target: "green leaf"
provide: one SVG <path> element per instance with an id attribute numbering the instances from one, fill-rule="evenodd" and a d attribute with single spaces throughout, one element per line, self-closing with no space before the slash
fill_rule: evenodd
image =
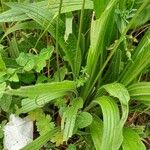
<path id="1" fill-rule="evenodd" d="M 93 75 L 91 74 L 95 71 L 94 65 L 96 61 L 97 64 L 97 61 L 103 49 L 103 44 L 102 44 L 104 41 L 104 35 L 107 29 L 107 25 L 106 25 L 111 16 L 112 11 L 113 13 L 114 8 L 116 5 L 117 0 L 111 0 L 104 11 L 101 15 L 100 18 L 94 21 L 92 21 L 91 32 L 91 43 L 90 48 L 88 53 L 87 64 L 87 69 L 88 69 L 87 71 L 89 75 Z"/>
<path id="2" fill-rule="evenodd" d="M 76 121 L 78 109 L 82 108 L 83 106 L 83 100 L 81 98 L 77 98 L 75 99 L 74 100 L 72 106 L 69 107 L 65 109 L 65 111 L 63 113 L 61 124 L 61 129 L 64 131 L 63 136 L 63 140 L 66 141 L 73 135 L 73 133 Z"/>
<path id="3" fill-rule="evenodd" d="M 18 82 L 19 80 L 18 76 L 16 71 L 18 71 L 16 69 L 8 68 L 7 70 L 8 80 L 12 82 Z"/>
<path id="4" fill-rule="evenodd" d="M 120 113 L 116 111 L 116 112 L 111 112 L 111 113 L 115 113 L 111 116 L 108 116 L 111 114 L 107 114 L 108 120 L 110 119 L 110 121 L 107 122 L 107 119 L 105 123 L 104 121 L 104 126 L 105 126 L 103 130 L 103 136 L 102 143 L 103 143 L 104 147 L 100 149 L 105 149 L 105 147 L 109 149 L 110 148 L 111 150 L 111 146 L 109 145 L 114 145 L 112 146 L 114 149 L 118 149 L 120 146 L 123 140 L 122 133 L 122 129 L 127 119 L 129 111 L 128 104 L 130 98 L 129 94 L 127 90 L 122 84 L 116 83 L 111 83 L 113 84 L 108 84 L 103 86 L 99 89 L 96 97 L 102 96 L 105 92 L 106 91 L 112 96 L 119 99 L 120 103 L 121 103 L 122 113 L 121 120 L 119 114 L 116 113 Z M 119 121 L 117 121 L 116 127 L 114 126 L 113 132 L 111 129 L 107 129 L 107 128 L 111 128 L 115 123 L 110 123 L 111 119 L 108 117 L 111 117 L 112 119 L 116 119 L 117 115 L 119 116 Z M 98 102 L 101 106 L 101 102 L 104 101 L 108 101 L 108 102 L 112 101 L 110 98 L 110 97 L 103 96 L 102 98 L 98 98 Z M 103 117 L 106 117 L 106 114 L 103 113 L 108 113 L 109 112 L 104 112 L 109 108 L 106 108 L 105 107 L 110 107 L 106 105 L 104 108 L 102 108 L 103 114 Z M 114 134 L 114 137 L 112 136 L 109 137 L 109 134 Z M 108 143 L 103 142 L 106 138 L 108 142 Z M 112 109 L 112 111 L 114 110 L 114 108 L 110 108 L 109 109 L 111 110 Z M 118 107 L 115 108 L 116 109 L 118 109 Z M 116 104 L 117 103 L 113 104 L 116 105 Z M 107 137 L 107 138 L 105 137 L 106 135 Z M 114 117 L 112 116 L 114 115 Z M 111 142 L 112 140 L 112 144 Z"/>
<path id="5" fill-rule="evenodd" d="M 6 83 L 4 82 L 0 84 L 0 98 L 2 98 L 4 92 L 6 87 Z"/>
<path id="6" fill-rule="evenodd" d="M 37 108 L 43 107 L 43 106 L 53 100 L 58 98 L 63 97 L 68 93 L 63 91 L 61 92 L 50 93 L 42 94 L 38 94 L 40 95 L 35 98 L 26 98 L 22 100 L 22 107 L 17 111 L 18 115 L 20 113 L 26 113 Z"/>
<path id="7" fill-rule="evenodd" d="M 76 48 L 77 44 L 77 40 L 74 34 L 70 34 L 67 41 L 66 40 L 66 45 L 67 53 L 65 57 L 65 61 L 66 60 L 70 63 L 72 70 L 74 74 L 74 75 L 79 73 L 80 69 L 81 61 L 81 51 L 79 51 L 78 55 L 77 53 L 78 60 L 77 62 L 75 58 L 77 47 Z M 76 70 L 75 68 L 76 65 Z"/>
<path id="8" fill-rule="evenodd" d="M 35 64 L 35 62 L 34 57 L 33 57 L 29 55 L 29 57 L 27 59 L 27 63 L 26 63 L 24 67 L 23 65 L 23 69 L 26 71 L 30 71 L 34 68 Z M 18 62 L 18 64 L 19 64 L 19 63 Z"/>
<path id="9" fill-rule="evenodd" d="M 141 140 L 139 136 L 135 131 L 130 128 L 124 128 L 123 134 L 124 138 L 122 145 L 123 150 L 146 150 L 146 148 Z"/>
<path id="10" fill-rule="evenodd" d="M 4 94 L 0 100 L 0 108 L 4 111 L 9 113 L 10 111 L 10 106 L 12 102 L 12 97 L 9 95 Z"/>
<path id="11" fill-rule="evenodd" d="M 101 148 L 97 150 L 116 150 L 120 147 L 123 140 L 122 133 L 122 127 L 120 121 L 119 110 L 117 105 L 114 100 L 111 97 L 106 96 L 100 97 L 95 101 L 95 102 L 99 104 L 101 107 L 103 115 L 103 131 L 101 144 L 100 142 L 98 147 L 96 144 L 96 147 Z"/>
<path id="12" fill-rule="evenodd" d="M 50 131 L 39 137 L 29 144 L 20 150 L 30 150 L 28 149 L 34 150 L 38 150 L 39 149 L 51 139 L 56 132 L 58 130 L 54 130 Z"/>
<path id="13" fill-rule="evenodd" d="M 36 57 L 34 58 L 35 60 L 35 69 L 38 73 L 39 72 L 46 66 L 46 60 L 49 60 L 52 55 L 53 49 L 53 47 L 48 48 L 46 50 L 46 48 L 41 50 L 40 54 Z"/>
<path id="14" fill-rule="evenodd" d="M 114 54 L 118 48 L 121 43 L 124 39 L 128 31 L 131 27 L 133 23 L 134 23 L 136 19 L 144 8 L 149 4 L 149 0 L 144 0 L 144 1 L 140 7 L 137 11 L 134 16 L 128 24 L 126 28 L 124 30 L 119 39 L 115 44 L 113 49 L 102 66 L 102 68 L 101 68 L 96 76 L 97 77 L 92 77 L 94 78 L 88 81 L 86 86 L 84 88 L 81 94 L 82 94 L 83 99 L 87 99 L 86 98 L 92 90 L 92 89 L 96 83 L 97 81 L 101 76 L 104 70 L 108 64 Z M 141 68 L 138 68 L 138 73 L 140 73 L 140 69 L 142 68 L 143 69 L 148 65 L 149 59 L 147 58 L 146 57 L 148 56 L 149 58 L 149 54 L 150 53 L 146 54 L 148 51 L 148 49 L 145 49 L 143 56 L 146 56 L 142 58 L 144 59 L 146 58 L 146 59 L 146 60 Z M 122 75 L 126 74 L 129 70 L 128 69 L 129 65 L 128 68 L 127 66 L 125 72 L 122 73 Z M 92 58 L 94 63 L 95 64 L 97 64 L 97 62 L 95 63 L 95 57 Z M 93 66 L 93 64 L 90 68 L 91 72 L 93 69 L 94 71 Z M 130 70 L 130 73 L 135 76 L 132 70 Z M 140 62 L 144 63 L 139 59 L 137 62 L 142 63 Z M 135 64 L 134 69 L 136 69 L 136 65 Z M 128 77 L 127 75 L 125 79 L 129 78 Z M 126 80 L 127 82 L 131 80 Z M 102 34 L 101 38 L 103 36 Z M 92 56 L 94 53 L 91 55 Z M 89 63 L 90 65 L 90 60 Z M 140 58 L 140 54 L 139 57 Z M 91 76 L 90 78 L 92 78 Z M 105 25 L 106 27 L 106 24 Z M 96 54 L 97 56 L 97 53 Z M 97 68 L 96 69 L 97 71 Z"/>
<path id="15" fill-rule="evenodd" d="M 125 85 L 129 85 L 137 76 L 141 74 L 141 73 L 150 63 L 150 50 L 149 52 L 150 46 L 150 29 L 149 29 L 138 46 L 135 50 L 135 52 L 132 58 L 132 62 L 130 61 L 127 65 L 123 72 L 122 73 L 120 77 L 120 82 L 124 84 Z"/>
<path id="16" fill-rule="evenodd" d="M 65 77 L 65 76 L 67 73 L 67 69 L 64 65 L 64 67 L 59 68 L 60 78 L 61 80 L 59 81 L 63 81 Z M 55 72 L 53 77 L 55 82 L 58 82 L 59 80 L 58 75 L 58 71 Z"/>
<path id="17" fill-rule="evenodd" d="M 109 64 L 109 69 L 108 69 L 106 74 L 103 80 L 107 83 L 107 82 L 111 82 L 109 83 L 117 81 L 121 72 L 122 68 L 122 60 L 121 62 L 122 56 L 122 52 L 119 48 L 114 55 L 114 56 L 110 65 Z"/>
<path id="18" fill-rule="evenodd" d="M 90 125 L 91 124 L 93 119 L 91 114 L 87 112 L 82 112 L 79 114 L 78 115 L 76 119 L 76 127 L 80 129 L 81 127 L 81 129 L 86 127 Z"/>
<path id="19" fill-rule="evenodd" d="M 23 30 L 28 29 L 33 30 L 38 29 L 42 29 L 41 26 L 34 21 L 29 21 L 25 22 L 18 22 L 14 25 L 11 27 L 9 27 L 3 36 L 1 40 L 5 38 L 5 37 L 11 33 L 12 33 L 18 30 L 25 29 Z"/>
<path id="20" fill-rule="evenodd" d="M 1 55 L 0 56 L 0 72 L 7 70 L 6 69 L 6 67 Z"/>
<path id="21" fill-rule="evenodd" d="M 98 90 L 97 95 L 98 96 L 102 95 L 104 91 L 103 92 L 103 87 L 110 95 L 111 96 L 118 98 L 121 104 L 122 110 L 122 118 L 121 120 L 122 124 L 121 122 L 122 126 L 123 126 L 128 116 L 129 109 L 128 107 L 128 103 L 130 99 L 130 96 L 127 89 L 124 87 L 125 86 L 119 83 L 111 83 L 113 84 L 108 84 L 103 86 Z"/>
<path id="22" fill-rule="evenodd" d="M 51 56 L 54 49 L 52 46 L 51 47 L 45 48 L 40 51 L 39 57 L 40 57 L 45 60 L 48 60 Z"/>
<path id="23" fill-rule="evenodd" d="M 22 66 L 25 71 L 29 71 L 33 69 L 34 67 L 36 71 L 39 72 L 46 66 L 46 61 L 49 60 L 52 55 L 53 51 L 53 47 L 48 47 L 50 48 L 45 48 L 40 51 L 40 54 L 34 55 L 30 53 L 24 54 L 26 53 L 20 53 L 19 57 L 16 60 L 17 63 L 21 66 Z"/>
<path id="24" fill-rule="evenodd" d="M 0 139 L 3 138 L 3 129 L 0 123 Z"/>
<path id="25" fill-rule="evenodd" d="M 63 144 L 63 133 L 61 131 L 57 131 L 59 132 L 55 133 L 51 140 L 51 142 L 55 143 L 55 144 L 57 147 Z"/>
<path id="26" fill-rule="evenodd" d="M 109 31 L 111 23 L 110 20 L 113 20 L 113 16 L 115 7 L 118 0 L 110 0 L 108 4 L 105 9 L 101 15 L 99 19 L 95 20 L 94 19 L 92 20 L 91 31 L 91 44 L 88 52 L 87 63 L 87 73 L 89 76 L 90 77 L 85 86 L 83 89 L 82 94 L 83 99 L 87 99 L 86 98 L 91 91 L 91 85 L 92 85 L 96 75 L 99 69 L 96 69 L 100 66 L 99 62 L 100 56 L 104 50 L 105 50 L 108 43 L 106 41 L 105 43 L 106 37 L 108 40 L 108 36 L 110 36 L 110 32 L 109 34 L 105 34 Z M 107 35 L 107 37 L 104 36 L 105 35 Z"/>
<path id="27" fill-rule="evenodd" d="M 7 120 L 3 120 L 0 125 L 0 148 L 2 149 L 3 148 L 1 144 L 1 141 L 4 136 L 4 129 L 3 131 L 5 124 L 6 126 Z"/>
<path id="28" fill-rule="evenodd" d="M 29 19 L 29 17 L 26 13 L 22 11 L 18 11 L 20 6 L 24 4 L 20 3 L 14 3 L 8 2 L 10 3 L 6 3 L 11 9 L 7 11 L 2 13 L 0 16 L 0 22 L 10 22 L 21 21 Z M 50 11 L 48 12 L 56 14 L 58 13 L 59 5 L 59 1 L 52 2 L 46 1 L 41 1 L 43 2 L 29 3 L 25 3 L 24 5 L 28 7 L 33 6 L 42 9 L 44 14 L 44 11 Z M 63 2 L 62 11 L 60 12 L 64 13 L 71 12 L 76 10 L 80 10 L 82 5 L 82 2 L 79 0 L 72 0 L 70 3 L 70 0 L 64 0 Z M 91 0 L 86 0 L 85 9 L 91 9 L 93 8 L 93 4 Z"/>
<path id="29" fill-rule="evenodd" d="M 60 82 L 46 83 L 40 83 L 35 85 L 27 86 L 22 87 L 18 89 L 11 89 L 5 92 L 8 94 L 15 95 L 16 95 L 24 97 L 34 98 L 42 94 L 55 94 L 61 92 L 65 92 L 69 91 L 76 92 L 76 83 L 73 81 L 66 81 L 68 80 Z"/>
<path id="30" fill-rule="evenodd" d="M 67 13 L 66 15 L 66 19 L 65 26 L 66 26 L 64 38 L 66 42 L 69 36 L 69 34 L 72 34 L 72 27 L 73 17 L 72 13 Z"/>
<path id="31" fill-rule="evenodd" d="M 150 18 L 150 10 L 149 12 L 150 8 L 150 2 L 147 6 L 141 13 L 136 20 L 132 26 L 132 28 L 136 28 L 141 26 L 145 24 Z M 141 3 L 137 2 L 137 3 L 142 4 L 142 1 Z"/>
<path id="32" fill-rule="evenodd" d="M 70 144 L 66 150 L 76 150 L 76 146 L 74 144 Z"/>
<path id="33" fill-rule="evenodd" d="M 9 22 L 20 21 L 29 19 L 29 17 L 24 13 L 21 11 L 16 10 L 18 9 L 13 9 L 9 10 L 0 14 L 0 22 Z"/>
<path id="34" fill-rule="evenodd" d="M 107 0 L 96 0 L 92 1 L 94 2 L 94 8 L 96 15 L 97 20 L 101 15 L 102 13 L 105 9 L 105 8 L 107 5 L 109 1 Z"/>
<path id="35" fill-rule="evenodd" d="M 29 57 L 28 59 L 28 55 L 26 55 L 26 54 L 22 52 L 22 54 L 21 52 L 19 56 L 16 60 L 16 62 L 21 66 L 25 66 L 27 64 Z"/>
<path id="36" fill-rule="evenodd" d="M 133 84 L 128 87 L 129 95 L 130 93 L 131 98 L 139 101 L 142 101 L 150 103 L 150 82 L 138 82 L 140 83 Z"/>
<path id="37" fill-rule="evenodd" d="M 61 82 L 45 83 L 38 84 L 31 86 L 25 86 L 18 89 L 11 89 L 5 92 L 8 94 L 15 95 L 23 97 L 29 97 L 27 98 L 22 100 L 22 109 L 21 107 L 18 111 L 18 113 L 25 113 L 35 109 L 39 107 L 42 107 L 47 103 L 54 99 L 65 96 L 68 92 L 72 92 L 76 93 L 76 83 L 72 81 L 65 81 Z"/>
<path id="38" fill-rule="evenodd" d="M 52 22 L 58 12 L 59 2 L 53 3 L 49 3 L 46 1 L 47 2 L 42 2 L 30 4 L 20 3 L 19 4 L 15 3 L 9 3 L 9 5 L 14 11 L 14 9 L 23 12 L 28 15 L 28 17 L 34 20 L 43 27 L 43 29 L 47 31 L 55 38 L 56 36 L 56 21 Z M 80 66 L 81 62 L 80 55 L 82 54 L 78 54 L 78 63 L 75 60 L 75 56 L 72 57 L 72 55 L 69 51 L 73 51 L 77 49 L 76 48 L 74 45 L 73 49 L 71 49 L 68 51 L 68 47 L 67 49 L 66 45 L 70 45 L 70 43 L 64 41 L 64 35 L 65 25 L 63 21 L 61 20 L 59 20 L 59 38 L 58 42 L 63 50 L 66 56 L 66 57 L 70 64 L 74 74 L 79 73 Z M 69 2 L 71 1 L 65 0 L 67 1 L 63 1 L 62 11 L 60 12 L 64 13 L 81 9 L 82 3 L 80 0 Z M 85 9 L 89 9 L 93 8 L 93 5 L 92 1 L 88 0 L 86 0 L 85 7 Z M 74 65 L 78 64 L 76 70 L 75 69 Z M 0 18 L 1 18 L 4 16 L 2 15 Z M 71 54 L 71 58 L 70 56 Z M 6 15 L 5 16 L 6 18 Z"/>
<path id="39" fill-rule="evenodd" d="M 36 121 L 37 132 L 38 131 L 40 135 L 43 135 L 48 132 L 54 129 L 55 126 L 53 122 L 51 122 L 51 118 L 52 119 L 49 115 L 45 115 L 45 113 L 41 110 L 43 109 L 36 109 L 36 110 L 29 112 L 29 117 L 34 121 Z"/>
<path id="40" fill-rule="evenodd" d="M 96 116 L 94 116 L 93 119 L 93 121 L 91 125 L 90 126 L 90 132 L 94 145 L 96 149 L 97 150 L 101 150 L 102 137 L 103 133 L 103 124 L 102 120 L 101 120 Z"/>
<path id="41" fill-rule="evenodd" d="M 12 58 L 17 58 L 19 56 L 19 52 L 18 43 L 15 36 L 13 37 L 12 38 L 10 42 L 10 45 L 8 49 L 9 49 L 9 54 L 11 57 Z"/>

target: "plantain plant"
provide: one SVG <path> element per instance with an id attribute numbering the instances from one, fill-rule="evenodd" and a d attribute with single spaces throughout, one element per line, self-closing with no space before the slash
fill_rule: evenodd
<path id="1" fill-rule="evenodd" d="M 20 116 L 27 116 L 35 122 L 34 141 L 23 148 L 23 150 L 55 149 L 80 150 L 145 150 L 149 148 L 150 125 L 149 127 L 150 89 L 150 20 L 150 0 L 49 0 L 38 0 L 31 2 L 27 0 L 13 1 L 9 1 L 5 2 L 1 0 L 0 25 L 1 23 L 0 33 L 1 42 L 0 49 L 0 112 L 1 110 L 0 143 L 1 149 L 3 149 L 3 132 L 2 128 L 5 125 L 10 114 L 14 113 Z"/>

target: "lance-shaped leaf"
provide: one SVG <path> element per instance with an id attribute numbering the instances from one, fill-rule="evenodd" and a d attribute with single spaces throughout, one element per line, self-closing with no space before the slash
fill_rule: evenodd
<path id="1" fill-rule="evenodd" d="M 87 73 L 89 76 L 89 80 L 88 80 L 86 85 L 83 87 L 81 96 L 82 94 L 83 99 L 87 99 L 86 98 L 91 91 L 88 89 L 91 89 L 91 85 L 92 85 L 94 80 L 95 80 L 96 75 L 99 70 L 99 68 L 98 70 L 100 63 L 99 65 L 99 60 L 101 53 L 105 50 L 108 43 L 105 40 L 109 38 L 110 34 L 111 33 L 107 34 L 107 33 L 111 28 L 112 30 L 112 22 L 109 21 L 113 19 L 114 10 L 116 5 L 116 4 L 118 0 L 111 0 L 108 4 L 105 9 L 101 15 L 99 19 L 95 20 L 94 19 L 92 20 L 91 29 L 91 36 L 90 41 L 91 39 L 91 44 L 88 52 L 87 63 L 86 70 L 87 68 Z"/>
<path id="2" fill-rule="evenodd" d="M 18 111 L 18 113 L 25 113 L 30 111 L 39 107 L 43 107 L 44 105 L 45 104 L 49 102 L 54 99 L 65 96 L 68 92 L 76 92 L 76 86 L 75 82 L 71 81 L 62 81 L 64 82 L 59 82 L 47 83 L 39 84 L 32 86 L 28 86 L 22 87 L 18 89 L 12 89 L 5 92 L 8 94 L 15 95 L 23 97 L 28 97 L 22 100 L 22 109 L 21 107 Z"/>
<path id="3" fill-rule="evenodd" d="M 63 133 L 63 140 L 66 141 L 73 135 L 73 133 L 76 121 L 78 109 L 82 108 L 83 106 L 83 100 L 80 98 L 76 98 L 78 99 L 74 99 L 72 106 L 67 108 L 64 112 L 62 117 L 61 128 L 64 132 Z"/>
<path id="4" fill-rule="evenodd" d="M 26 22 L 18 22 L 14 25 L 13 26 L 8 28 L 3 36 L 1 40 L 5 38 L 3 37 L 5 37 L 9 34 L 18 30 L 20 30 L 25 29 L 23 30 L 28 29 L 33 30 L 38 29 L 42 29 L 40 25 L 33 21 L 28 21 Z"/>
<path id="5" fill-rule="evenodd" d="M 23 150 L 27 150 L 31 149 L 34 150 L 38 150 L 39 149 L 51 139 L 57 131 L 58 130 L 53 130 L 51 131 L 50 131 L 39 137 L 29 144 L 23 148 L 21 149 Z"/>
<path id="6" fill-rule="evenodd" d="M 122 110 L 122 126 L 123 126 L 128 116 L 129 109 L 128 107 L 128 103 L 130 99 L 130 96 L 127 89 L 124 87 L 125 86 L 119 83 L 111 83 L 113 84 L 108 84 L 103 86 L 98 90 L 96 98 L 97 96 L 101 96 L 105 91 L 103 90 L 105 89 L 110 95 L 111 96 L 118 98 L 121 104 Z"/>
<path id="7" fill-rule="evenodd" d="M 150 105 L 150 82 L 138 82 L 140 83 L 133 84 L 128 87 L 128 90 L 132 99 L 140 101 L 144 102 L 142 101 L 149 103 Z"/>
<path id="8" fill-rule="evenodd" d="M 105 85 L 98 90 L 96 97 L 98 100 L 99 104 L 101 104 L 101 100 L 102 102 L 105 98 L 107 101 L 114 101 L 109 99 L 111 98 L 105 97 L 103 96 L 102 100 L 98 97 L 101 96 L 107 92 L 112 96 L 119 99 L 119 100 L 121 104 L 122 112 L 122 114 L 121 119 L 119 116 L 119 120 L 114 130 L 113 129 L 114 133 L 108 133 L 113 131 L 109 130 L 111 129 L 107 129 L 105 128 L 110 128 L 111 125 L 107 125 L 107 127 L 103 127 L 103 134 L 109 134 L 115 134 L 115 138 L 113 138 L 113 136 L 108 137 L 108 143 L 104 143 L 105 146 L 100 149 L 100 150 L 109 148 L 112 149 L 114 148 L 114 150 L 119 148 L 123 140 L 122 134 L 122 130 L 125 123 L 127 119 L 129 110 L 128 105 L 128 101 L 129 103 L 130 98 L 129 94 L 126 88 L 121 84 L 117 83 L 112 83 L 114 84 L 109 84 Z M 102 140 L 102 142 L 105 141 L 106 137 L 103 135 Z M 113 108 L 110 108 L 110 112 L 112 110 Z M 110 142 L 109 141 L 109 140 L 113 142 L 112 143 Z M 110 122 L 111 119 L 110 120 L 107 118 Z M 103 114 L 104 116 L 104 111 Z M 116 118 L 115 114 L 114 115 Z M 109 145 L 108 147 L 106 146 Z M 106 107 L 105 109 L 107 109 Z M 112 111 L 111 113 L 113 113 Z M 114 117 L 110 117 L 112 118 Z M 108 123 L 110 123 L 109 121 Z M 106 126 L 105 124 L 104 126 Z M 106 136 L 108 135 L 104 135 Z M 103 112 L 103 109 L 102 110 Z M 107 116 L 108 118 L 108 115 Z"/>
<path id="9" fill-rule="evenodd" d="M 114 10 L 115 5 L 117 1 L 118 0 L 111 0 L 102 14 L 100 18 L 94 21 L 92 21 L 91 32 L 91 43 L 88 55 L 87 63 L 87 67 L 89 75 L 93 75 L 92 74 L 95 70 L 94 66 L 96 66 L 93 64 L 97 63 L 97 61 L 103 49 L 104 36 L 107 30 L 107 25 L 105 24 L 108 24 L 108 20 L 110 19 L 112 11 Z"/>
<path id="10" fill-rule="evenodd" d="M 101 120 L 96 116 L 94 116 L 93 119 L 93 121 L 91 125 L 90 126 L 90 132 L 94 145 L 96 149 L 96 150 L 100 150 L 101 149 L 101 145 L 103 132 L 103 124 L 102 120 Z"/>
<path id="11" fill-rule="evenodd" d="M 122 131 L 122 127 L 120 123 L 119 109 L 116 102 L 110 97 L 107 96 L 103 96 L 96 99 L 98 100 L 94 101 L 99 104 L 102 110 L 103 118 L 103 129 L 101 144 L 100 142 L 98 147 L 98 145 L 94 146 L 97 147 L 97 150 L 118 150 L 121 145 L 123 139 L 121 129 Z M 101 137 L 99 137 L 100 138 L 101 140 Z"/>
<path id="12" fill-rule="evenodd" d="M 30 19 L 30 18 L 25 12 L 20 10 L 19 7 L 23 5 L 20 3 L 12 3 L 10 2 L 5 4 L 12 8 L 11 9 L 7 11 L 0 14 L 0 22 L 10 22 L 21 21 L 25 20 Z M 55 15 L 56 14 L 58 13 L 59 5 L 59 0 L 58 0 L 54 2 L 45 1 L 33 3 L 26 3 L 25 5 L 28 7 L 33 6 L 42 10 L 43 10 L 43 14 L 47 9 L 51 14 L 52 11 Z M 65 13 L 77 10 L 80 10 L 82 6 L 82 4 L 81 0 L 71 0 L 73 1 L 68 0 L 64 0 L 63 2 L 62 9 L 61 13 Z M 85 9 L 92 9 L 93 7 L 93 2 L 90 0 L 86 0 L 85 7 Z M 19 10 L 21 11 L 18 11 Z"/>

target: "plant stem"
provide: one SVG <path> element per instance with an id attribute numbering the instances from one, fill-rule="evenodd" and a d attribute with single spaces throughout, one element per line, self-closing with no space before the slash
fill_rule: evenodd
<path id="1" fill-rule="evenodd" d="M 83 0 L 82 4 L 81 13 L 80 19 L 79 30 L 77 42 L 77 47 L 76 51 L 75 62 L 76 62 L 80 61 L 78 59 L 78 55 L 80 52 L 80 44 L 82 29 L 83 23 L 84 9 L 85 4 L 85 0 Z M 76 66 L 75 64 L 75 78 L 79 77 L 78 76 L 77 64 Z"/>
<path id="2" fill-rule="evenodd" d="M 59 57 L 58 50 L 59 44 L 58 46 L 59 34 L 58 36 L 59 30 L 59 20 L 61 12 L 61 11 L 63 0 L 60 0 L 59 8 L 57 20 L 56 31 L 56 54 L 57 64 L 58 78 L 60 82 L 61 80 L 60 76 L 59 63 Z"/>

